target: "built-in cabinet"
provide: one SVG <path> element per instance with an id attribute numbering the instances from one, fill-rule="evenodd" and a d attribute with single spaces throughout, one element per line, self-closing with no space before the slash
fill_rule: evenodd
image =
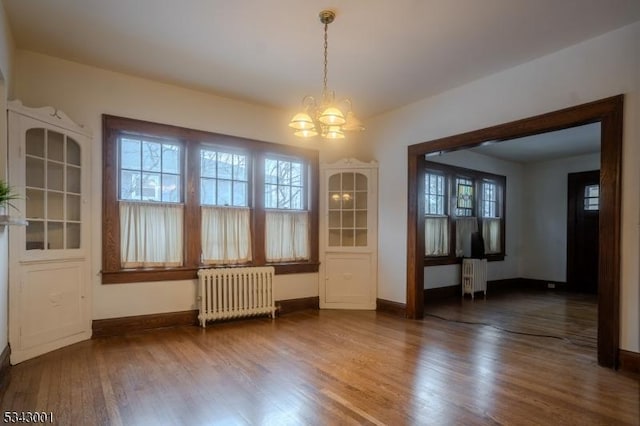
<path id="1" fill-rule="evenodd" d="M 321 195 L 320 242 L 321 249 L 320 284 L 320 308 L 376 309 L 377 273 L 377 185 L 378 167 L 376 162 L 366 163 L 353 159 L 344 159 L 337 162 L 321 166 L 322 175 L 320 191 Z"/>
<path id="2" fill-rule="evenodd" d="M 24 196 L 14 202 L 18 211 L 27 221 L 26 226 L 9 226 L 9 339 L 11 347 L 11 362 L 14 364 L 60 347 L 90 338 L 91 334 L 90 228 L 90 161 L 91 135 L 87 130 L 71 121 L 65 114 L 52 108 L 27 108 L 17 100 L 9 103 L 8 119 L 9 143 L 9 181 L 14 190 Z"/>

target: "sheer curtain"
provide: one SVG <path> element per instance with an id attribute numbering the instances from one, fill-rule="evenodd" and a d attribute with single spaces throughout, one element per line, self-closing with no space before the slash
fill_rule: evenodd
<path id="1" fill-rule="evenodd" d="M 449 235 L 448 216 L 427 216 L 425 219 L 425 256 L 444 256 L 449 254 Z"/>
<path id="2" fill-rule="evenodd" d="M 478 222 L 476 217 L 467 217 L 465 218 L 460 218 L 456 219 L 456 257 L 471 257 L 471 234 L 478 231 Z"/>
<path id="3" fill-rule="evenodd" d="M 135 202 L 124 202 L 119 202 L 120 216 L 121 262 L 123 268 L 144 267 L 157 267 L 162 266 L 166 267 L 181 266 L 183 262 L 183 205 L 179 204 Z"/>
<path id="4" fill-rule="evenodd" d="M 250 228 L 250 209 L 241 207 L 202 206 L 202 220 L 201 235 L 203 259 L 203 264 L 233 264 L 250 262 L 252 258 Z"/>
<path id="5" fill-rule="evenodd" d="M 482 233 L 484 241 L 485 247 L 485 253 L 489 254 L 492 253 L 499 253 L 501 250 L 501 238 L 500 234 L 501 228 L 501 218 L 482 218 Z"/>
<path id="6" fill-rule="evenodd" d="M 270 262 L 294 261 L 305 260 L 309 258 L 309 213 L 305 211 L 267 210 L 265 219 L 266 229 L 265 241 L 266 249 L 266 260 Z"/>

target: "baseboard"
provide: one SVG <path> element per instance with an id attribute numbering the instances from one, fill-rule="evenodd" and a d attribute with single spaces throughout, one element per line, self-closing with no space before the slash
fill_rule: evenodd
<path id="1" fill-rule="evenodd" d="M 553 290 L 564 291 L 567 289 L 567 284 L 564 282 L 523 278 L 511 278 L 509 279 L 493 280 L 487 281 L 487 293 L 506 291 L 516 289 L 550 290 L 548 284 L 554 284 Z M 429 289 L 424 289 L 424 300 L 426 304 L 437 302 L 454 297 L 460 297 L 462 291 L 460 283 L 456 285 Z"/>
<path id="2" fill-rule="evenodd" d="M 303 310 L 312 309 L 319 310 L 319 297 L 315 297 L 299 298 L 295 299 L 291 299 L 276 301 L 275 304 L 279 315 L 288 314 L 294 312 Z"/>
<path id="3" fill-rule="evenodd" d="M 462 291 L 461 284 L 457 285 L 427 289 L 424 290 L 424 300 L 425 304 L 428 304 L 441 301 L 447 299 L 460 296 Z"/>
<path id="4" fill-rule="evenodd" d="M 567 283 L 563 282 L 548 280 L 544 280 L 525 278 L 520 278 L 522 287 L 530 289 L 548 290 L 567 291 Z M 553 287 L 549 287 L 550 283 Z"/>
<path id="5" fill-rule="evenodd" d="M 6 346 L 0 355 L 0 393 L 4 391 L 8 385 L 9 381 L 11 364 L 10 363 L 10 357 L 11 351 L 9 345 Z"/>
<path id="6" fill-rule="evenodd" d="M 381 299 L 376 299 L 376 311 L 390 314 L 399 317 L 406 318 L 406 304 L 387 300 Z"/>
<path id="7" fill-rule="evenodd" d="M 170 327 L 181 326 L 198 325 L 198 310 L 185 311 L 133 316 L 106 319 L 96 320 L 92 320 L 92 338 L 123 335 L 127 333 Z M 319 297 L 304 298 L 284 300 L 275 302 L 277 307 L 279 307 L 279 314 L 284 314 L 305 309 L 319 309 Z"/>
<path id="8" fill-rule="evenodd" d="M 640 353 L 636 352 L 629 351 L 623 350 L 619 350 L 619 369 L 623 371 L 633 373 L 640 374 Z"/>
<path id="9" fill-rule="evenodd" d="M 93 320 L 92 324 L 93 338 L 101 337 L 122 335 L 127 333 L 167 327 L 191 325 L 197 325 L 197 310 L 165 313 L 124 317 L 98 320 Z"/>

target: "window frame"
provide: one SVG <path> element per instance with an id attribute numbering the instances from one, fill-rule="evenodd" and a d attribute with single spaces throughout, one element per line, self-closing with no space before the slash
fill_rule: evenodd
<path id="1" fill-rule="evenodd" d="M 500 233 L 500 253 L 486 254 L 486 260 L 491 261 L 503 261 L 506 255 L 505 246 L 506 235 L 505 231 L 506 217 L 506 195 L 507 191 L 506 176 L 429 161 L 425 159 L 425 175 L 429 173 L 438 173 L 445 176 L 445 216 L 449 217 L 449 254 L 442 256 L 424 256 L 423 266 L 431 266 L 455 264 L 462 264 L 462 257 L 455 257 L 456 247 L 456 225 L 455 220 L 459 217 L 477 217 L 479 229 L 482 229 L 482 222 L 483 218 L 481 215 L 483 202 L 482 183 L 488 181 L 497 185 L 497 192 L 496 197 L 498 205 L 496 210 L 499 214 L 501 228 Z M 456 216 L 457 203 L 452 202 L 452 197 L 457 196 L 457 179 L 464 179 L 471 180 L 473 185 L 473 203 L 471 216 Z M 425 217 L 430 216 L 425 213 Z"/>
<path id="2" fill-rule="evenodd" d="M 200 157 L 200 149 L 222 149 L 247 152 L 249 164 L 248 203 L 251 210 L 251 221 L 253 260 L 246 264 L 228 266 L 274 266 L 276 274 L 319 272 L 319 154 L 316 150 L 185 128 L 177 126 L 103 114 L 102 119 L 103 149 L 102 218 L 102 284 L 196 279 L 198 269 L 212 267 L 201 263 Z M 122 269 L 120 262 L 119 171 L 119 137 L 123 135 L 177 140 L 183 145 L 183 165 L 184 175 L 182 179 L 184 211 L 184 262 L 183 267 Z M 304 174 L 306 186 L 305 204 L 310 216 L 310 258 L 306 261 L 279 263 L 267 263 L 265 256 L 264 159 L 268 156 L 273 156 L 298 159 L 305 164 L 306 170 Z"/>

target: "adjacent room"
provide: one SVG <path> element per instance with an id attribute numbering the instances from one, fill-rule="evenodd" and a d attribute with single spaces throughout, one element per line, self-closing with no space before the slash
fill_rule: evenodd
<path id="1" fill-rule="evenodd" d="M 640 120 L 640 3 L 636 0 L 448 1 L 195 1 L 1 0 L 0 11 L 0 123 L 0 399 L 5 421 L 65 424 L 638 424 L 640 418 Z"/>

